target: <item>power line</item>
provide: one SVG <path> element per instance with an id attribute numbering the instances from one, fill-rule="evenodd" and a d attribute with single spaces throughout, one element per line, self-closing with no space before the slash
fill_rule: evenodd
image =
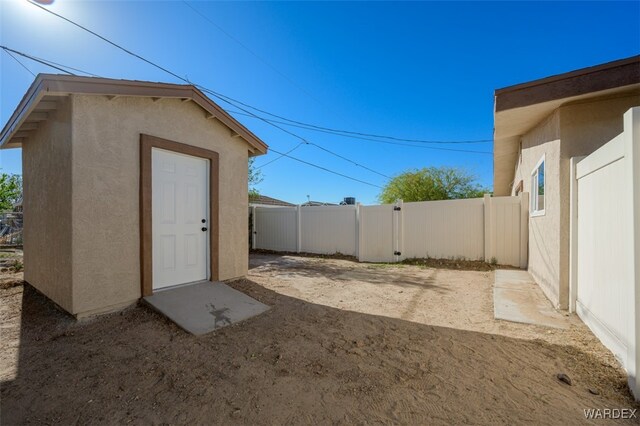
<path id="1" fill-rule="evenodd" d="M 39 63 L 43 64 L 60 71 L 70 75 L 76 75 L 62 68 L 52 65 L 48 63 L 44 60 L 39 59 L 27 54 L 9 48 L 5 46 L 0 45 L 0 49 L 1 48 L 7 52 L 12 52 L 19 55 L 27 58 Z"/>
<path id="2" fill-rule="evenodd" d="M 219 25 L 205 14 L 194 7 L 186 0 L 181 1 L 194 12 L 212 25 L 217 29 L 239 45 L 257 59 L 289 82 L 290 84 L 298 89 L 314 101 L 322 105 L 322 103 L 306 90 L 262 57 L 250 48 Z"/>
<path id="3" fill-rule="evenodd" d="M 360 164 L 348 158 L 334 152 L 325 148 L 314 143 L 311 142 L 309 143 L 320 149 L 335 156 L 351 163 L 357 166 L 365 169 L 371 172 L 386 178 L 388 179 L 392 179 L 392 177 L 376 171 L 370 168 Z"/>
<path id="4" fill-rule="evenodd" d="M 87 32 L 132 56 L 141 60 L 146 63 L 155 67 L 176 78 L 189 84 L 193 84 L 189 80 L 137 54 L 93 31 L 77 23 L 38 4 L 30 3 L 42 10 L 59 18 Z M 195 86 L 212 95 L 270 125 L 301 140 L 304 144 L 311 144 L 306 139 L 275 124 L 233 103 L 234 102 L 257 110 L 256 108 L 202 86 L 197 85 Z M 348 178 L 352 180 L 365 183 L 370 185 L 374 185 L 325 168 L 296 158 L 272 149 L 270 149 L 274 152 L 288 157 L 334 174 Z M 353 161 L 345 157 L 335 153 L 314 143 L 312 144 L 328 152 L 365 169 L 372 171 L 372 170 Z M 295 121 L 277 116 L 280 118 L 293 122 Z M 68 71 L 59 68 L 61 71 L 69 73 Z M 325 128 L 328 130 L 336 131 L 338 130 Z M 263 111 L 272 116 L 276 115 Z M 373 171 L 383 176 L 387 176 L 377 172 Z M 312 125 L 308 125 L 312 127 L 319 127 Z"/>
<path id="5" fill-rule="evenodd" d="M 331 154 L 348 161 L 359 167 L 372 171 L 377 174 L 384 175 L 358 163 L 322 147 L 314 143 L 309 142 L 304 138 L 277 125 L 272 123 L 244 108 L 234 104 L 234 102 L 246 105 L 241 102 L 200 85 L 194 84 L 187 79 L 133 52 L 97 33 L 75 22 L 40 5 L 29 2 L 33 5 L 67 22 L 84 30 L 126 53 L 135 57 L 171 75 L 180 80 L 197 87 L 201 90 L 212 95 L 225 102 L 286 133 L 300 140 L 306 144 L 311 144 L 322 149 Z"/>
<path id="6" fill-rule="evenodd" d="M 75 71 L 80 72 L 80 73 L 94 77 L 100 77 L 100 76 L 84 70 L 72 67 L 68 65 L 60 64 L 53 61 L 40 58 L 33 56 L 33 58 L 41 60 L 47 62 L 48 64 L 52 64 L 55 65 Z"/>
<path id="7" fill-rule="evenodd" d="M 283 153 L 270 147 L 270 151 L 280 155 L 276 158 L 258 167 L 261 168 L 282 158 L 286 157 L 291 159 L 313 167 L 345 178 L 354 181 L 374 187 L 382 188 L 381 186 L 346 175 L 335 171 L 289 155 L 292 152 L 304 144 L 311 144 L 319 148 L 338 156 L 340 155 L 327 150 L 320 146 L 309 142 L 301 142 L 293 148 L 288 151 Z M 71 74 L 71 73 L 59 67 L 55 67 L 47 62 L 47 60 L 36 58 L 30 55 L 0 45 L 0 46 L 8 55 L 12 51 L 20 55 L 43 64 L 54 68 L 66 73 Z M 342 157 L 348 161 L 352 161 L 344 157 Z M 59 65 L 62 67 L 67 67 L 63 65 Z M 362 167 L 367 167 L 359 165 Z"/>
<path id="8" fill-rule="evenodd" d="M 302 142 L 293 149 L 295 149 L 302 144 L 314 146 L 338 158 L 340 158 L 353 164 L 359 167 L 384 177 L 391 178 L 388 176 L 356 162 L 346 157 L 336 153 L 315 143 L 310 141 L 305 138 L 287 130 L 273 123 L 269 120 L 259 116 L 252 112 L 220 97 L 213 91 L 203 86 L 195 85 L 197 87 L 201 90 L 212 95 L 234 107 L 240 109 L 250 116 L 260 120 L 300 140 Z M 269 164 L 280 159 L 282 156 L 269 162 Z M 263 167 L 267 164 L 261 166 Z"/>
<path id="9" fill-rule="evenodd" d="M 276 153 L 280 154 L 280 156 L 258 167 L 258 168 L 262 168 L 284 157 L 289 157 L 288 154 L 292 152 L 304 144 L 309 144 L 346 160 L 375 173 L 379 173 L 364 166 L 358 164 L 349 159 L 322 147 L 321 146 L 303 139 L 303 141 L 285 153 L 280 153 L 272 148 L 269 149 Z M 0 46 L 0 48 L 5 49 L 5 52 L 9 54 L 12 51 L 31 60 L 36 60 L 41 63 L 67 73 L 69 72 L 61 68 L 52 66 L 48 60 L 37 58 L 22 52 L 13 50 L 5 46 Z M 319 166 L 318 167 L 341 176 L 347 176 Z M 61 64 L 58 64 L 61 67 L 72 68 Z M 360 181 L 360 180 L 353 178 L 349 178 L 353 180 Z M 304 162 L 303 160 L 296 159 L 296 160 Z M 388 176 L 380 174 L 383 176 L 388 177 Z"/>
<path id="10" fill-rule="evenodd" d="M 218 95 L 229 99 L 242 105 L 267 115 L 301 126 L 305 126 L 308 128 L 322 130 L 338 134 L 342 133 L 347 134 L 370 137 L 373 138 L 388 139 L 398 141 L 431 144 L 469 144 L 493 142 L 493 139 L 465 140 L 451 141 L 431 140 L 402 138 L 391 136 L 379 135 L 367 133 L 336 129 L 302 122 L 284 117 L 256 107 L 235 99 L 225 96 L 227 95 L 218 94 Z"/>
<path id="11" fill-rule="evenodd" d="M 5 49 L 4 52 L 12 58 L 27 71 L 34 77 L 36 77 L 36 74 L 34 73 L 25 65 L 9 51 Z"/>
<path id="12" fill-rule="evenodd" d="M 296 124 L 329 131 L 333 132 L 351 134 L 355 135 L 409 142 L 432 144 L 460 144 L 483 143 L 492 142 L 492 139 L 473 140 L 443 141 L 402 138 L 391 136 L 379 135 L 367 133 L 336 129 L 303 122 L 287 118 L 270 112 L 251 105 L 210 89 L 207 89 L 209 93 L 230 104 L 237 103 L 246 107 L 270 116 Z M 57 17 L 95 36 L 130 55 L 135 57 L 169 74 L 176 78 L 189 84 L 194 84 L 185 78 L 133 52 L 97 33 L 75 22 L 40 5 L 30 1 L 30 3 L 44 11 Z M 196 85 L 202 90 L 207 88 Z M 233 105 L 239 108 L 237 105 Z"/>
<path id="13" fill-rule="evenodd" d="M 69 69 L 75 71 L 91 76 L 95 77 L 99 77 L 101 76 L 83 70 L 49 60 L 30 55 L 23 52 L 12 49 L 5 46 L 0 46 L 3 49 L 9 54 L 12 52 L 26 58 L 40 63 L 71 75 L 76 75 L 66 70 Z M 52 66 L 52 65 L 56 65 L 57 67 Z M 66 68 L 64 69 L 58 67 Z M 35 76 L 36 75 L 32 73 Z"/>
<path id="14" fill-rule="evenodd" d="M 270 119 L 265 119 L 267 121 L 293 127 L 324 133 L 331 134 L 348 138 L 371 141 L 374 142 L 387 144 L 425 149 L 448 151 L 492 155 L 493 153 L 489 151 L 468 150 L 466 149 L 448 148 L 428 146 L 423 144 L 417 145 L 408 143 L 396 142 L 353 135 L 342 134 L 326 130 L 314 129 L 300 125 L 293 124 L 281 121 Z M 255 118 L 255 114 L 246 114 L 239 111 L 228 111 L 231 113 Z"/>
<path id="15" fill-rule="evenodd" d="M 302 163 L 325 171 L 357 182 L 374 187 L 382 189 L 384 187 L 372 183 L 355 178 L 351 177 L 335 171 L 329 169 L 306 161 L 275 150 L 270 148 L 270 150 L 282 156 Z"/>
<path id="16" fill-rule="evenodd" d="M 303 145 L 302 141 L 295 146 L 284 154 L 281 155 L 255 168 L 260 169 L 276 161 L 281 159 L 281 158 L 285 157 L 285 154 L 288 154 L 292 152 L 298 148 Z"/>

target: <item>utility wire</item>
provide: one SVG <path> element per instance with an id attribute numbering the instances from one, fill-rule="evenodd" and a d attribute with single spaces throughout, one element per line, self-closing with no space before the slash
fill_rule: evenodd
<path id="1" fill-rule="evenodd" d="M 223 97 L 259 112 L 288 122 L 309 128 L 332 132 L 337 134 L 341 133 L 369 137 L 373 138 L 388 139 L 398 141 L 431 144 L 469 144 L 493 142 L 493 139 L 465 140 L 452 141 L 430 140 L 418 139 L 402 138 L 391 136 L 379 135 L 367 133 L 335 129 L 302 122 L 284 117 L 256 107 L 243 102 L 218 93 L 217 95 Z"/>
<path id="2" fill-rule="evenodd" d="M 14 50 L 2 45 L 0 45 L 0 49 L 1 48 L 6 52 L 12 52 L 16 54 L 32 60 L 39 63 L 46 65 L 60 71 L 70 75 L 76 75 L 62 68 L 52 65 L 48 63 L 44 60 L 36 58 L 30 55 Z"/>
<path id="3" fill-rule="evenodd" d="M 12 58 L 27 71 L 34 77 L 36 77 L 36 74 L 34 73 L 24 64 L 10 52 L 9 51 L 5 49 L 4 52 Z"/>
<path id="4" fill-rule="evenodd" d="M 292 149 L 297 149 L 302 144 L 314 146 L 336 157 L 351 163 L 358 167 L 359 167 L 386 178 L 390 179 L 391 177 L 356 162 L 348 158 L 308 140 L 305 138 L 287 130 L 271 122 L 271 121 L 252 112 L 220 97 L 213 91 L 203 86 L 195 85 L 197 87 L 201 90 L 212 95 L 234 107 L 244 111 L 245 115 L 251 116 L 279 129 L 284 132 L 293 136 L 302 142 Z M 284 156 L 282 155 L 269 162 L 262 165 L 261 167 L 278 160 Z"/>
<path id="5" fill-rule="evenodd" d="M 246 104 L 207 88 L 203 86 L 194 84 L 187 79 L 129 50 L 99 34 L 79 24 L 36 3 L 30 2 L 33 5 L 48 13 L 49 13 L 95 36 L 130 55 L 135 57 L 171 75 L 180 80 L 197 87 L 201 90 L 212 95 L 225 102 L 284 132 L 300 140 L 304 143 L 320 147 L 316 143 L 311 143 L 304 138 L 277 125 L 272 123 L 244 108 L 233 103 L 235 102 L 250 107 Z M 320 148 L 340 158 L 346 159 L 347 158 L 322 147 Z M 347 160 L 359 167 L 372 171 L 372 169 L 361 165 L 351 160 Z M 373 172 L 385 176 L 378 172 Z"/>
<path id="6" fill-rule="evenodd" d="M 196 8 L 187 1 L 183 0 L 181 1 L 194 12 L 212 25 L 217 29 L 239 45 L 257 59 L 278 74 L 292 85 L 309 97 L 309 98 L 322 105 L 322 103 L 306 90 L 262 57 L 250 48 L 219 25 L 205 14 Z"/>
<path id="7" fill-rule="evenodd" d="M 235 102 L 246 107 L 270 116 L 296 124 L 303 125 L 310 127 L 334 132 L 343 133 L 408 142 L 432 144 L 459 144 L 482 143 L 492 142 L 492 139 L 451 141 L 442 141 L 418 139 L 400 138 L 392 136 L 379 135 L 361 132 L 357 132 L 337 129 L 306 123 L 281 116 L 259 108 L 209 89 L 209 93 L 219 98 L 223 98 L 227 103 L 231 103 Z M 175 73 L 133 52 L 97 33 L 75 22 L 36 3 L 30 1 L 30 3 L 44 11 L 57 17 L 95 36 L 130 55 L 135 57 L 165 72 L 182 81 L 192 84 L 191 82 Z M 201 90 L 204 88 L 199 86 Z"/>
<path id="8" fill-rule="evenodd" d="M 83 70 L 49 60 L 30 55 L 23 52 L 12 49 L 5 46 L 0 46 L 0 48 L 5 49 L 6 53 L 11 54 L 10 52 L 20 55 L 26 58 L 40 63 L 66 73 L 69 74 L 76 75 L 69 72 L 68 69 L 75 71 L 91 76 L 95 77 L 99 77 L 101 76 Z M 59 67 L 65 68 L 66 69 L 57 68 Z M 56 65 L 57 67 L 51 66 Z M 36 75 L 32 73 L 35 77 Z"/>
<path id="9" fill-rule="evenodd" d="M 274 159 L 271 160 L 261 165 L 256 167 L 256 169 L 260 169 L 284 157 L 298 148 L 303 145 L 302 141 L 295 146 L 284 154 L 280 155 Z"/>
<path id="10" fill-rule="evenodd" d="M 282 156 L 302 163 L 325 171 L 357 182 L 374 187 L 382 189 L 384 187 L 355 178 L 346 175 L 315 164 L 306 161 L 275 150 L 270 148 L 270 150 Z"/>
<path id="11" fill-rule="evenodd" d="M 380 186 L 337 172 L 322 166 L 317 165 L 295 157 L 290 156 L 289 154 L 304 144 L 312 144 L 322 149 L 319 145 L 308 142 L 302 138 L 303 141 L 299 143 L 295 147 L 284 153 L 278 151 L 270 147 L 270 151 L 280 155 L 276 158 L 258 167 L 261 168 L 282 158 L 286 157 L 302 163 L 354 181 L 368 185 L 381 188 Z M 55 66 L 51 64 L 46 60 L 34 57 L 25 53 L 13 50 L 5 46 L 0 45 L 0 46 L 6 53 L 10 54 L 10 51 L 42 64 L 56 69 L 65 73 L 75 75 L 60 67 L 67 67 L 63 65 Z M 330 151 L 326 150 L 326 151 L 338 156 L 340 155 L 333 153 Z M 351 161 L 348 158 L 347 161 Z"/>
<path id="12" fill-rule="evenodd" d="M 285 122 L 271 119 L 265 119 L 271 122 L 313 131 L 330 134 L 343 137 L 370 141 L 380 143 L 425 149 L 460 152 L 492 155 L 493 153 L 489 151 L 483 151 L 463 149 L 451 148 L 435 147 L 422 144 L 418 145 L 407 143 L 389 141 L 387 140 L 375 139 L 362 136 L 350 135 L 338 133 L 326 130 L 314 129 L 300 125 Z M 252 114 L 246 114 L 242 112 L 229 110 L 228 112 L 235 114 L 251 117 L 256 117 Z"/>

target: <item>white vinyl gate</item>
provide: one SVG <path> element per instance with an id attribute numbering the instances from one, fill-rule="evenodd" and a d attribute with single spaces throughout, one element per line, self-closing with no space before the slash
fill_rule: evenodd
<path id="1" fill-rule="evenodd" d="M 389 204 L 384 205 L 366 206 L 360 206 L 359 237 L 359 260 L 370 262 L 391 262 L 398 261 L 399 257 L 395 254 L 398 250 L 400 234 L 399 223 L 400 210 L 396 210 L 400 207 Z"/>
<path id="2" fill-rule="evenodd" d="M 570 278 L 570 308 L 575 311 L 607 348 L 611 350 L 628 372 L 630 386 L 636 397 L 640 397 L 640 382 L 636 377 L 640 363 L 640 355 L 637 350 L 640 339 L 640 258 L 640 217 L 640 153 L 635 151 L 640 150 L 640 108 L 634 108 L 624 115 L 624 132 L 584 159 L 572 158 L 572 206 Z"/>

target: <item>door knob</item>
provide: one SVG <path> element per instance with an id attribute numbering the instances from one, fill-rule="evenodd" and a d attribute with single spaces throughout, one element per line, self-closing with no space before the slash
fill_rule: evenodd
<path id="1" fill-rule="evenodd" d="M 201 229 L 204 233 L 205 231 L 206 233 L 207 229 L 206 227 L 202 227 Z"/>

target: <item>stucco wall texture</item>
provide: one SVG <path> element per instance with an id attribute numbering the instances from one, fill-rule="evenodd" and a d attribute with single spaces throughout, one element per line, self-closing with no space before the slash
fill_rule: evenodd
<path id="1" fill-rule="evenodd" d="M 109 100 L 106 96 L 84 95 L 71 95 L 62 101 L 54 119 L 47 121 L 23 149 L 25 192 L 25 279 L 69 312 L 80 317 L 114 310 L 132 303 L 141 297 L 139 198 L 140 160 L 140 133 L 147 134 L 219 152 L 219 279 L 224 280 L 244 276 L 248 267 L 247 244 L 247 168 L 248 146 L 242 139 L 232 137 L 230 130 L 215 119 L 208 119 L 205 112 L 193 102 L 183 102 L 179 99 L 153 99 L 137 97 L 120 97 Z"/>
<path id="2" fill-rule="evenodd" d="M 178 99 L 165 99 L 154 101 L 149 98 L 123 97 L 110 100 L 102 96 L 72 95 L 73 112 L 72 129 L 73 153 L 72 169 L 73 183 L 73 231 L 72 246 L 73 270 L 73 313 L 77 314 L 114 309 L 141 297 L 140 274 L 139 210 L 139 182 L 140 176 L 139 141 L 142 133 L 219 152 L 219 279 L 224 280 L 244 276 L 248 268 L 247 244 L 248 234 L 246 214 L 248 206 L 247 185 L 247 165 L 248 147 L 242 139 L 232 137 L 229 129 L 214 119 L 208 119 L 204 111 L 192 102 L 185 103 Z"/>
<path id="3" fill-rule="evenodd" d="M 65 99 L 60 102 L 56 111 L 52 111 L 48 120 L 41 122 L 22 150 L 24 192 L 23 196 L 24 218 L 23 243 L 26 248 L 24 255 L 25 270 L 24 279 L 67 311 L 73 310 L 72 289 L 72 253 L 71 249 L 72 225 L 71 126 L 71 103 L 69 99 Z"/>
<path id="4" fill-rule="evenodd" d="M 522 178 L 524 191 L 531 192 L 531 172 L 544 153 L 546 158 L 545 165 L 545 214 L 541 216 L 531 217 L 529 223 L 529 270 L 552 303 L 558 308 L 567 309 L 569 301 L 570 162 L 573 156 L 587 156 L 623 131 L 623 114 L 631 107 L 640 105 L 640 96 L 632 93 L 615 97 L 564 105 L 555 111 L 521 138 L 522 146 L 519 160 L 517 164 L 513 188 L 513 194 L 518 183 Z"/>
<path id="5" fill-rule="evenodd" d="M 528 270 L 547 296 L 554 304 L 558 304 L 559 296 L 558 284 L 560 275 L 560 264 L 559 260 L 561 243 L 560 236 L 560 192 L 557 185 L 560 165 L 560 112 L 556 111 L 521 138 L 522 149 L 516 167 L 514 189 L 521 179 L 523 183 L 523 190 L 533 196 L 531 185 L 531 174 L 537 164 L 544 155 L 545 159 L 545 215 L 529 217 L 529 253 Z"/>

